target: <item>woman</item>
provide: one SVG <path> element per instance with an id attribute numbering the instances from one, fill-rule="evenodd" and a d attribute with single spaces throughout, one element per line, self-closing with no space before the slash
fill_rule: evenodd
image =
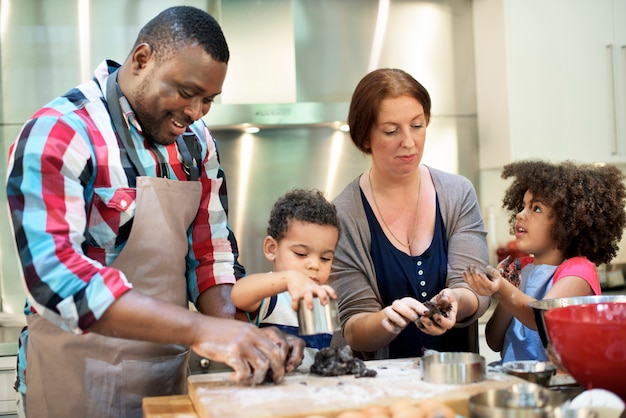
<path id="1" fill-rule="evenodd" d="M 474 188 L 466 178 L 421 165 L 431 104 L 427 90 L 409 74 L 399 69 L 380 69 L 367 74 L 358 84 L 353 94 L 348 117 L 352 140 L 359 150 L 371 156 L 371 168 L 349 184 L 334 201 L 340 217 L 342 233 L 336 250 L 330 284 L 336 289 L 343 336 L 352 349 L 365 359 L 422 356 L 424 348 L 442 351 L 477 351 L 477 319 L 488 309 L 490 298 L 477 295 L 463 280 L 462 271 L 471 265 L 486 265 L 488 258 L 486 235 Z M 427 302 L 440 303 L 448 308 L 430 316 Z"/>

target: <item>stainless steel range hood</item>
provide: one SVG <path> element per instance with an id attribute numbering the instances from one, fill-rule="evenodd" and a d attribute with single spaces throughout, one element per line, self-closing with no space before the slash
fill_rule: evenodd
<path id="1" fill-rule="evenodd" d="M 262 126 L 291 125 L 314 125 L 346 120 L 351 90 L 367 70 L 367 53 L 371 48 L 379 0 L 273 0 L 269 1 L 241 0 L 221 1 L 219 18 L 231 48 L 231 62 L 222 94 L 205 119 L 212 129 L 247 124 Z"/>
<path id="2" fill-rule="evenodd" d="M 362 76 L 372 69 L 380 67 L 395 67 L 407 70 L 426 86 L 433 97 L 433 117 L 442 116 L 475 114 L 471 0 L 187 0 L 183 3 L 208 10 L 220 21 L 231 49 L 231 59 L 223 92 L 205 119 L 214 128 L 250 123 L 264 125 L 298 125 L 323 124 L 345 120 L 352 91 Z M 3 0 L 0 38 L 2 94 L 0 109 L 3 124 L 21 124 L 41 105 L 62 92 L 91 77 L 93 68 L 104 58 L 124 60 L 140 27 L 164 7 L 163 3 L 144 0 L 111 0 L 107 2 L 64 0 L 49 2 L 38 0 Z M 167 5 L 184 2 L 169 1 Z"/>
<path id="3" fill-rule="evenodd" d="M 325 125 L 339 128 L 343 123 L 347 116 L 349 103 L 345 102 L 326 103 L 318 102 L 297 102 L 295 103 L 234 104 L 217 104 L 213 105 L 210 112 L 204 119 L 212 130 L 228 128 L 244 128 L 250 125 L 258 127 L 273 127 L 283 125 L 305 126 L 316 125 Z"/>
<path id="4" fill-rule="evenodd" d="M 1 0 L 0 5 L 0 105 L 0 177 L 6 177 L 6 152 L 23 124 L 42 104 L 93 76 L 93 69 L 105 58 L 124 61 L 140 28 L 163 8 L 181 3 L 207 10 L 221 22 L 232 53 L 223 92 L 205 119 L 220 143 L 222 161 L 229 178 L 233 224 L 240 240 L 244 263 L 252 271 L 263 271 L 263 258 L 260 251 L 267 215 L 275 198 L 291 187 L 317 187 L 333 196 L 370 163 L 353 146 L 347 133 L 336 130 L 335 122 L 345 120 L 352 91 L 360 79 L 374 67 L 399 67 L 411 73 L 430 91 L 433 101 L 432 116 L 423 163 L 465 175 L 478 185 L 478 168 L 471 0 L 114 0 L 100 1 L 54 0 Z M 0 217 L 0 297 L 3 312 L 21 312 L 24 295 L 7 215 Z M 241 133 L 240 127 L 247 123 L 267 128 L 256 134 Z M 0 204 L 6 205 L 6 193 L 0 190 Z"/>
<path id="5" fill-rule="evenodd" d="M 458 115 L 457 97 L 473 97 L 473 81 L 469 84 L 454 83 L 455 78 L 468 79 L 468 73 L 473 78 L 473 68 L 455 68 L 453 63 L 472 53 L 472 41 L 454 34 L 466 31 L 471 22 L 471 3 L 451 0 L 228 0 L 219 2 L 219 19 L 228 40 L 231 51 L 231 60 L 223 92 L 205 119 L 212 128 L 240 126 L 246 124 L 273 126 L 280 125 L 313 125 L 345 121 L 352 92 L 358 81 L 370 70 L 381 67 L 397 67 L 409 71 L 426 86 L 434 97 L 433 115 Z"/>

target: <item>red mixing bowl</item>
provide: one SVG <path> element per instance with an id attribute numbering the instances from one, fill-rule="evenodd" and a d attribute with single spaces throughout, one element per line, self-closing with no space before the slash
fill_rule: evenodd
<path id="1" fill-rule="evenodd" d="M 610 390 L 626 401 L 626 303 L 609 302 L 577 305 L 556 308 L 546 311 L 544 315 L 549 339 L 553 349 L 562 365 L 577 382 L 586 389 L 599 388 Z"/>

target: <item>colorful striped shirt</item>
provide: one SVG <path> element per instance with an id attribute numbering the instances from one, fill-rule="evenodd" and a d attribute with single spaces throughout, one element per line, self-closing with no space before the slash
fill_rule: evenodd
<path id="1" fill-rule="evenodd" d="M 118 298 L 133 286 L 122 272 L 109 266 L 121 252 L 129 236 L 135 211 L 135 173 L 113 127 L 104 94 L 107 77 L 120 65 L 112 61 L 104 61 L 95 71 L 94 78 L 52 101 L 38 111 L 25 124 L 9 153 L 7 193 L 19 256 L 23 269 L 28 298 L 25 309 L 27 315 L 37 312 L 63 328 L 78 334 L 85 332 L 106 310 Z M 227 219 L 228 212 L 225 177 L 219 161 L 217 145 L 203 121 L 198 120 L 192 130 L 199 134 L 203 168 L 200 175 L 203 193 L 197 216 L 188 232 L 187 289 L 189 302 L 195 303 L 202 292 L 216 284 L 233 283 L 245 273 L 238 261 L 237 244 Z M 188 181 L 176 143 L 167 146 L 146 141 L 126 99 L 122 95 L 120 104 L 131 133 L 133 144 L 148 176 L 168 177 L 173 180 Z"/>

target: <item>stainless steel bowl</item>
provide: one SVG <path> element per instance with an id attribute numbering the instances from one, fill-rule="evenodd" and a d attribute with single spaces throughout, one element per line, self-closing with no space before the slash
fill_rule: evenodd
<path id="1" fill-rule="evenodd" d="M 441 384 L 465 384 L 478 382 L 484 380 L 485 374 L 485 358 L 475 353 L 463 352 L 437 352 L 425 355 L 421 358 L 422 378 L 426 382 Z"/>
<path id="2" fill-rule="evenodd" d="M 313 309 L 308 309 L 303 301 L 300 301 L 298 313 L 299 331 L 299 335 L 332 334 L 340 329 L 339 325 L 336 302 L 335 300 L 330 300 L 323 306 L 319 298 L 313 298 Z"/>
<path id="3" fill-rule="evenodd" d="M 543 386 L 548 386 L 552 376 L 556 373 L 557 367 L 553 362 L 545 362 L 530 360 L 526 361 L 517 361 L 507 362 L 502 365 L 502 370 L 509 374 L 519 377 L 533 383 Z"/>
<path id="4" fill-rule="evenodd" d="M 547 348 L 549 343 L 549 339 L 545 323 L 544 315 L 546 311 L 560 307 L 592 303 L 613 302 L 626 302 L 626 295 L 595 295 L 593 296 L 585 296 L 565 298 L 560 298 L 539 300 L 531 303 L 529 305 L 533 310 L 538 332 L 544 347 Z"/>
<path id="5" fill-rule="evenodd" d="M 469 397 L 470 418 L 551 418 L 560 416 L 560 407 L 567 399 L 567 395 L 560 392 L 549 390 L 533 383 L 515 384 L 508 389 L 492 389 Z"/>

